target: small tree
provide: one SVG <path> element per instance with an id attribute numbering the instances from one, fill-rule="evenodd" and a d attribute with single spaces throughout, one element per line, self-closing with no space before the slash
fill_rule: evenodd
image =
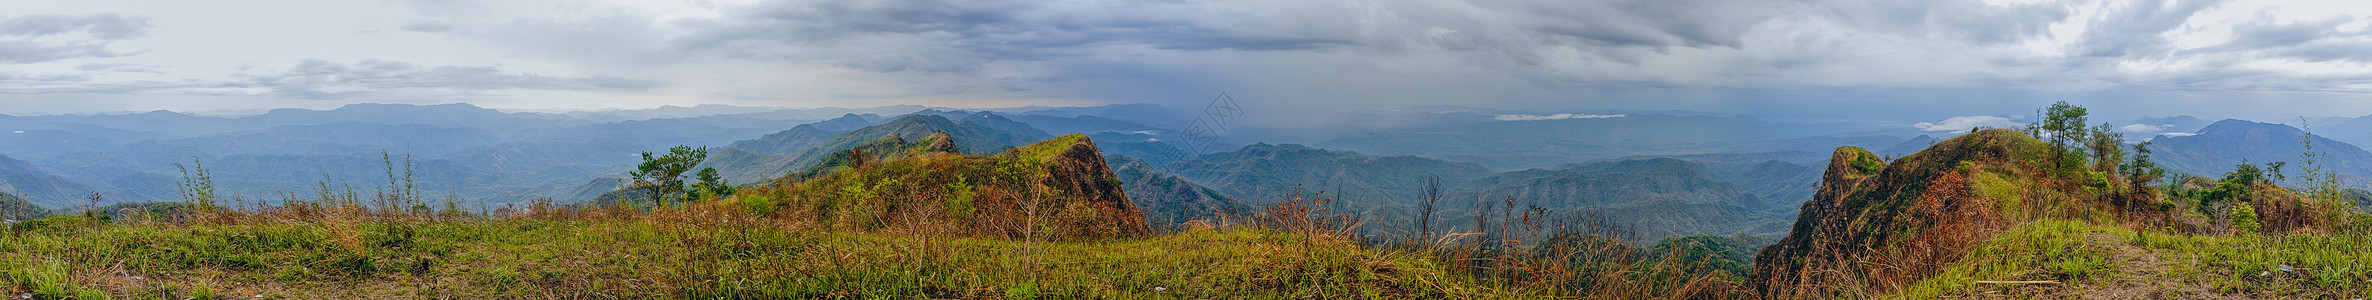
<path id="1" fill-rule="evenodd" d="M 669 154 L 654 157 L 652 152 L 642 152 L 643 161 L 634 172 L 628 173 L 632 178 L 632 183 L 628 188 L 645 192 L 654 205 L 664 206 L 672 199 L 685 199 L 686 189 L 682 176 L 704 161 L 708 151 L 706 147 L 695 148 L 687 146 L 677 146 L 670 149 Z"/>
<path id="2" fill-rule="evenodd" d="M 2325 218 L 2332 220 L 2341 220 L 2346 218 L 2345 214 L 2352 210 L 2344 209 L 2355 206 L 2343 196 L 2344 191 L 2339 182 L 2339 174 L 2328 170 L 2320 160 L 2328 153 L 2315 151 L 2314 143 L 2315 137 L 2306 119 L 2301 116 L 2301 144 L 2304 149 L 2302 153 L 2300 171 L 2303 172 L 2302 179 L 2307 186 L 2305 193 L 2307 197 L 2326 206 Z"/>
<path id="3" fill-rule="evenodd" d="M 2070 154 L 2081 154 L 2081 150 L 2072 150 L 2071 144 L 2076 145 L 2082 145 L 2091 139 L 2090 134 L 2085 134 L 2088 112 L 2085 108 L 2060 101 L 2050 106 L 2043 111 L 2044 117 L 2036 131 L 2048 135 L 2047 140 L 2054 148 L 2054 158 L 2060 169 L 2065 170 L 2074 169 L 2075 159 L 2071 159 Z"/>
<path id="4" fill-rule="evenodd" d="M 2134 187 L 2144 187 L 2150 182 L 2164 176 L 2165 170 L 2157 166 L 2155 162 L 2151 160 L 2151 141 L 2144 141 L 2133 146 L 2133 155 L 2130 161 L 2123 166 L 2123 174 Z"/>
<path id="5" fill-rule="evenodd" d="M 717 171 L 712 168 L 704 168 L 695 175 L 699 181 L 693 184 L 691 198 L 695 199 L 716 198 L 720 198 L 730 196 L 732 189 L 730 185 L 723 179 L 719 176 Z"/>
<path id="6" fill-rule="evenodd" d="M 2123 134 L 2116 131 L 2109 123 L 2102 123 L 2090 130 L 2090 140 L 2087 145 L 2094 159 L 2093 171 L 2101 172 L 2115 172 L 2126 154 L 2123 150 Z"/>

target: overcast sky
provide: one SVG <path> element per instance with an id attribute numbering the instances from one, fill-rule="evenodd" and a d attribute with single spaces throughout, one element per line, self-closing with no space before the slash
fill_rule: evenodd
<path id="1" fill-rule="evenodd" d="M 962 0 L 958 1 L 630 1 L 310 0 L 132 1 L 0 1 L 0 114 L 177 110 L 238 110 L 280 107 L 328 108 L 350 103 L 466 103 L 513 110 L 609 109 L 704 104 L 801 107 L 909 104 L 966 107 L 1154 102 L 1188 106 L 1228 91 L 1256 115 L 1445 104 L 1561 112 L 1685 109 L 1727 113 L 1863 116 L 1909 122 L 1970 115 L 2026 114 L 2052 101 L 2074 101 L 2114 118 L 2180 114 L 2277 120 L 2292 116 L 2357 116 L 2372 114 L 2372 1 L 1685 1 L 1275 1 Z"/>

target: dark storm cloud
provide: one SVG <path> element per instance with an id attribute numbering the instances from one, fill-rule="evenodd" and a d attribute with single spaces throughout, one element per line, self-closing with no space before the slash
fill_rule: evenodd
<path id="1" fill-rule="evenodd" d="M 147 18 L 111 14 L 79 15 L 18 15 L 0 20 L 0 64 L 36 63 L 87 57 L 113 57 L 123 55 L 108 48 L 112 41 L 141 37 L 145 34 Z M 51 38 L 55 36 L 69 36 L 80 35 L 73 38 Z"/>

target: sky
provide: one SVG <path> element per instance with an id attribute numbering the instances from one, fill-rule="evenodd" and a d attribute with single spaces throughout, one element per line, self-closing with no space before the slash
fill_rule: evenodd
<path id="1" fill-rule="evenodd" d="M 2269 120 L 2372 114 L 2372 1 L 2055 1 L 2051 0 L 1921 1 L 1807 0 L 1278 1 L 1274 0 L 1155 1 L 1133 0 L 794 1 L 294 0 L 147 1 L 0 1 L 0 114 L 253 110 L 267 108 L 329 108 L 352 103 L 467 103 L 490 108 L 533 111 L 627 109 L 705 104 L 795 107 L 862 107 L 904 104 L 956 107 L 1066 106 L 1141 102 L 1193 107 L 1224 91 L 1256 116 L 1452 105 L 1580 114 L 1672 110 L 1927 122 L 1933 125 L 2026 115 L 2056 100 L 2085 105 L 2107 120 L 2184 114 Z"/>

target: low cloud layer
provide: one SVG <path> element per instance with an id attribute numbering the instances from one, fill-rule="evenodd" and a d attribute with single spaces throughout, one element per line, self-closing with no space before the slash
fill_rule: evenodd
<path id="1" fill-rule="evenodd" d="M 1924 131 L 1935 132 L 1947 132 L 1957 134 L 1968 133 L 1973 128 L 2011 128 L 2023 125 L 2008 118 L 1996 116 L 1960 116 L 1934 122 L 1923 122 L 1912 124 L 1913 127 Z"/>
<path id="2" fill-rule="evenodd" d="M 1522 114 L 1500 115 L 1494 116 L 1494 120 L 1507 121 L 1528 121 L 1551 120 L 1581 119 L 1620 118 L 1628 116 L 1624 114 L 1600 115 L 1584 114 L 1561 113 L 1561 114 L 1532 115 L 1528 114 Z"/>

